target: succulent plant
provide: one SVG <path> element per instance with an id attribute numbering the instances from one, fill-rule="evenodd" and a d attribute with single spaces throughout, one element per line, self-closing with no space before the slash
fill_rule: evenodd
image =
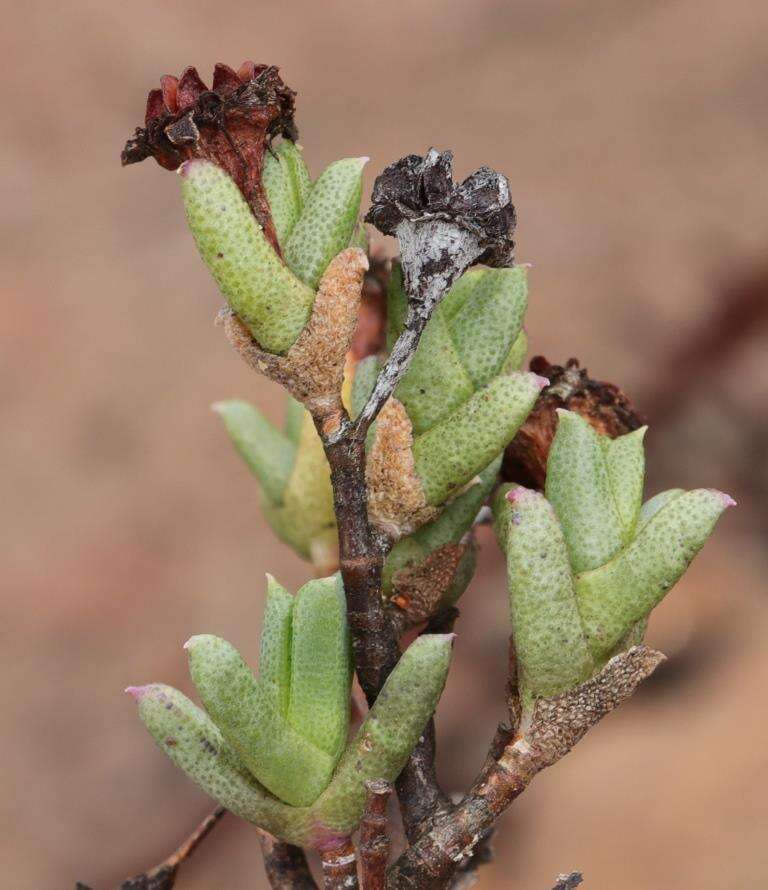
<path id="1" fill-rule="evenodd" d="M 506 177 L 486 166 L 454 183 L 451 152 L 430 151 L 397 159 L 376 178 L 366 221 L 399 241 L 400 258 L 366 306 L 367 233 L 359 218 L 364 157 L 332 162 L 313 183 L 297 141 L 293 94 L 273 67 L 246 62 L 237 71 L 219 63 L 209 90 L 193 67 L 149 93 L 145 121 L 122 151 L 124 165 L 154 157 L 163 168 L 179 171 L 186 216 L 199 252 L 228 304 L 216 317 L 230 343 L 251 368 L 283 386 L 289 397 L 282 431 L 245 400 L 216 403 L 229 436 L 259 483 L 265 515 L 273 530 L 321 575 L 292 595 L 269 575 L 257 677 L 231 643 L 211 635 L 196 635 L 187 642 L 190 672 L 203 707 L 162 683 L 130 688 L 141 718 L 160 748 L 219 804 L 273 836 L 264 850 L 278 886 L 315 886 L 302 853 L 273 839 L 320 850 L 326 888 L 358 887 L 352 834 L 363 819 L 360 850 L 365 887 L 448 886 L 505 809 L 539 772 L 565 755 L 590 727 L 630 695 L 664 657 L 641 645 L 649 614 L 680 578 L 732 499 L 712 489 L 665 491 L 643 504 L 645 430 L 618 388 L 586 379 L 574 359 L 563 369 L 532 361 L 548 378 L 519 370 L 528 348 L 522 320 L 527 307 L 527 267 L 514 264 L 515 211 Z M 492 497 L 496 536 L 506 556 L 515 670 L 509 674 L 514 730 L 499 729 L 474 788 L 453 806 L 437 784 L 431 718 L 447 677 L 453 634 L 422 634 L 401 654 L 399 636 L 440 613 L 445 627 L 475 570 L 474 528 L 501 475 L 532 486 L 503 484 Z M 409 846 L 386 874 L 385 795 L 412 755 L 397 790 Z M 350 695 L 353 666 L 370 710 L 350 739 Z M 581 407 L 602 430 L 634 430 L 612 439 L 563 406 Z M 376 806 L 369 779 L 386 786 Z"/>
<path id="2" fill-rule="evenodd" d="M 183 196 L 188 221 L 200 254 L 227 301 L 265 352 L 285 353 L 294 343 L 310 318 L 319 281 L 331 260 L 353 240 L 361 198 L 362 169 L 365 159 L 346 159 L 330 165 L 308 189 L 302 187 L 308 180 L 298 148 L 293 147 L 282 151 L 280 165 L 264 183 L 268 200 L 271 194 L 278 211 L 276 231 L 283 234 L 282 257 L 270 242 L 232 178 L 218 166 L 206 160 L 187 160 L 180 169 Z M 292 166 L 281 159 L 291 157 Z"/>
<path id="3" fill-rule="evenodd" d="M 534 374 L 517 371 L 526 349 L 521 324 L 527 301 L 526 268 L 518 266 L 510 268 L 469 270 L 452 287 L 429 319 L 411 365 L 377 421 L 369 455 L 369 499 L 372 521 L 394 541 L 430 521 L 503 451 L 529 412 L 546 380 Z M 389 344 L 393 345 L 405 322 L 407 302 L 399 266 L 394 266 L 390 282 L 388 306 Z"/>
<path id="4" fill-rule="evenodd" d="M 320 441 L 309 413 L 290 396 L 287 403 L 285 428 L 281 432 L 255 407 L 243 400 L 231 400 L 215 404 L 214 408 L 221 416 L 226 429 L 236 448 L 258 481 L 261 491 L 264 514 L 274 532 L 303 558 L 311 562 L 321 574 L 338 568 L 338 545 L 329 467 Z"/>
<path id="5" fill-rule="evenodd" d="M 599 671 L 614 654 L 641 642 L 648 615 L 676 583 L 706 541 L 721 513 L 734 503 L 730 497 L 714 489 L 666 490 L 642 505 L 644 473 L 643 428 L 614 439 L 601 435 L 577 413 L 558 409 L 559 422 L 548 460 L 545 494 L 513 484 L 500 487 L 494 502 L 497 537 L 507 556 L 510 611 L 521 693 L 525 703 L 572 689 Z"/>
<path id="6" fill-rule="evenodd" d="M 191 676 L 203 703 L 204 711 L 172 687 L 156 684 L 127 689 L 138 701 L 140 716 L 160 748 L 204 790 L 227 808 L 282 839 L 307 846 L 320 846 L 354 831 L 362 812 L 366 779 L 395 779 L 434 709 L 447 676 L 453 635 L 422 635 L 406 650 L 359 729 L 348 743 L 352 667 L 343 588 L 339 575 L 307 582 L 294 597 L 270 576 L 262 632 L 259 676 L 255 677 L 236 649 L 223 639 L 208 635 L 193 636 L 186 644 Z"/>
<path id="7" fill-rule="evenodd" d="M 470 541 L 460 544 L 495 482 L 501 453 L 532 406 L 546 379 L 519 371 L 527 346 L 522 324 L 527 301 L 527 268 L 519 266 L 506 269 L 474 269 L 464 274 L 446 296 L 428 324 L 410 368 L 395 392 L 403 435 L 407 440 L 412 473 L 399 479 L 409 489 L 400 504 L 371 484 L 372 515 L 382 500 L 390 513 L 380 520 L 396 542 L 385 563 L 383 593 L 411 614 L 409 621 L 425 617 L 428 602 L 436 608 L 452 605 L 470 582 L 474 567 L 474 549 Z M 338 552 L 329 468 L 310 416 L 295 400 L 289 399 L 284 433 L 278 430 L 254 407 L 237 399 L 215 405 L 236 447 L 259 481 L 265 514 L 277 535 L 321 571 L 334 570 Z M 348 364 L 343 397 L 352 417 L 356 417 L 370 394 L 381 366 L 381 358 L 373 356 Z M 399 265 L 395 265 L 389 282 L 388 343 L 391 348 L 403 324 L 406 302 Z M 385 414 L 384 436 L 378 439 L 379 422 L 369 434 L 369 447 L 381 473 L 389 474 L 393 459 L 402 460 L 404 454 L 390 438 Z M 402 502 L 416 502 L 418 515 L 401 515 Z M 439 557 L 429 558 L 439 548 Z"/>

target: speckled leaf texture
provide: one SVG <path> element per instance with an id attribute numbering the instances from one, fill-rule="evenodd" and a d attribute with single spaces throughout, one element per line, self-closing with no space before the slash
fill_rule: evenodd
<path id="1" fill-rule="evenodd" d="M 296 594 L 293 611 L 293 636 L 292 641 L 290 702 L 287 714 L 290 725 L 304 738 L 336 760 L 340 755 L 346 739 L 349 716 L 352 661 L 344 591 L 340 575 L 314 580 L 304 585 Z"/>
<path id="2" fill-rule="evenodd" d="M 236 815 L 276 835 L 302 841 L 307 835 L 310 823 L 307 812 L 295 809 L 274 799 L 249 773 L 208 715 L 177 690 L 160 683 L 128 690 L 137 700 L 140 717 L 159 747 L 205 792 Z"/>
<path id="3" fill-rule="evenodd" d="M 450 416 L 415 439 L 413 449 L 416 473 L 421 481 L 427 502 L 438 506 L 456 493 L 503 450 L 530 412 L 539 394 L 543 379 L 534 374 L 515 373 L 494 378 L 490 383 L 477 391 Z"/>
<path id="4" fill-rule="evenodd" d="M 307 286 L 283 263 L 266 239 L 262 230 L 232 179 L 219 167 L 207 161 L 195 160 L 184 163 L 180 169 L 183 196 L 188 222 L 201 256 L 233 310 L 248 327 L 262 348 L 272 353 L 283 353 L 293 344 L 309 319 L 315 296 L 315 288 Z"/>
<path id="5" fill-rule="evenodd" d="M 267 592 L 261 636 L 259 664 L 259 678 L 272 705 L 281 716 L 287 715 L 291 689 L 291 662 L 293 611 L 294 598 L 272 575 L 267 575 Z"/>
<path id="6" fill-rule="evenodd" d="M 526 268 L 518 266 L 510 269 L 473 269 L 463 275 L 441 302 L 427 325 L 409 370 L 394 393 L 406 408 L 416 436 L 447 417 L 479 388 L 504 371 L 504 365 L 521 332 L 522 321 L 527 304 Z M 400 267 L 395 265 L 390 281 L 388 296 L 389 312 L 389 343 L 390 349 L 405 322 L 406 303 Z"/>
<path id="7" fill-rule="evenodd" d="M 314 291 L 318 286 L 323 273 L 332 259 L 350 243 L 358 219 L 362 190 L 362 169 L 368 158 L 349 158 L 331 163 L 312 186 L 300 215 L 285 246 L 285 261 L 296 276 Z"/>
<path id="8" fill-rule="evenodd" d="M 419 636 L 403 654 L 357 733 L 344 752 L 330 786 L 318 801 L 314 809 L 319 821 L 343 834 L 352 831 L 359 822 L 365 799 L 364 782 L 370 779 L 394 780 L 400 772 L 435 708 L 444 687 L 450 662 L 453 635 L 426 635 Z"/>
<path id="9" fill-rule="evenodd" d="M 480 268 L 470 269 L 455 283 L 434 312 L 425 330 L 408 371 L 394 393 L 405 409 L 412 428 L 415 472 L 428 505 L 439 506 L 455 496 L 503 450 L 529 413 L 545 380 L 534 375 L 517 372 L 528 345 L 521 326 L 527 303 L 527 270 L 523 266 L 496 269 Z M 388 289 L 388 348 L 392 348 L 405 323 L 407 304 L 401 267 L 394 263 Z"/>
<path id="10" fill-rule="evenodd" d="M 524 701 L 539 697 L 550 697 L 574 687 L 591 676 L 595 668 L 583 631 L 575 594 L 567 549 L 560 525 L 552 507 L 540 492 L 514 486 L 507 495 L 506 502 L 501 508 L 507 514 L 503 523 L 506 533 L 507 570 L 511 624 L 518 664 L 519 682 Z"/>
<path id="11" fill-rule="evenodd" d="M 269 695 L 231 644 L 213 635 L 201 635 L 192 638 L 186 645 L 189 655 L 190 673 L 206 710 L 251 773 L 275 796 L 294 806 L 310 805 L 328 784 L 336 760 L 297 733 L 272 705 Z"/>
<path id="12" fill-rule="evenodd" d="M 275 230 L 281 247 L 285 245 L 302 211 L 310 186 L 309 174 L 301 154 L 301 149 L 289 140 L 284 140 L 265 154 L 262 182 L 266 193 Z"/>
<path id="13" fill-rule="evenodd" d="M 596 659 L 608 657 L 633 623 L 649 614 L 679 579 L 708 538 L 722 512 L 734 502 L 725 494 L 711 489 L 696 489 L 670 499 L 641 529 L 631 544 L 605 565 L 576 577 L 576 591 L 585 631 Z"/>
<path id="14" fill-rule="evenodd" d="M 632 432 L 612 439 L 605 436 L 600 437 L 604 449 L 606 468 L 611 490 L 622 527 L 622 536 L 624 544 L 630 541 L 635 533 L 642 502 L 645 477 L 645 459 L 643 442 L 647 427 L 642 427 Z"/>
<path id="15" fill-rule="evenodd" d="M 606 465 L 604 449 L 599 435 L 586 420 L 574 412 L 558 409 L 558 425 L 548 458 L 545 494 L 554 507 L 563 529 L 573 571 L 580 572 L 600 566 L 617 553 L 623 543 L 623 530 Z"/>
<path id="16" fill-rule="evenodd" d="M 392 578 L 395 573 L 405 568 L 413 568 L 423 563 L 426 558 L 437 549 L 449 543 L 458 543 L 471 528 L 480 508 L 485 501 L 495 483 L 501 463 L 500 456 L 479 475 L 478 482 L 448 504 L 438 518 L 426 524 L 412 534 L 401 539 L 394 545 L 385 562 L 382 580 L 382 590 L 385 597 L 392 594 Z M 440 607 L 452 605 L 464 591 L 470 580 L 472 572 L 460 580 L 466 582 L 450 591 L 450 602 L 441 602 Z"/>
<path id="17" fill-rule="evenodd" d="M 187 645 L 192 676 L 208 712 L 203 711 L 175 689 L 158 684 L 128 690 L 139 703 L 139 715 L 157 743 L 196 784 L 233 813 L 285 840 L 304 846 L 315 846 L 356 829 L 362 814 L 366 779 L 395 780 L 436 706 L 448 673 L 453 635 L 422 635 L 404 653 L 353 740 L 332 758 L 315 747 L 313 755 L 276 709 L 274 690 L 285 682 L 284 642 L 289 614 L 296 614 L 306 652 L 298 659 L 291 653 L 291 685 L 308 710 L 303 716 L 287 707 L 304 731 L 312 719 L 311 684 L 344 687 L 342 745 L 346 738 L 351 670 L 348 634 L 339 635 L 336 629 L 320 628 L 311 616 L 301 616 L 303 597 L 307 611 L 333 609 L 340 586 L 336 577 L 308 583 L 294 599 L 272 578 L 262 648 L 263 677 L 256 680 L 231 644 L 212 636 L 193 637 Z M 337 747 L 338 728 L 324 722 L 312 729 L 321 744 Z M 335 647 L 347 656 L 343 670 L 326 660 L 325 649 Z M 316 689 L 332 709 L 338 707 L 342 695 L 329 702 L 327 688 Z M 310 677 L 311 655 L 320 656 L 317 677 Z M 325 773 L 318 791 L 320 771 Z"/>
<path id="18" fill-rule="evenodd" d="M 501 547 L 506 551 L 513 635 L 524 694 L 529 697 L 548 696 L 576 685 L 604 665 L 614 654 L 642 641 L 649 614 L 683 574 L 712 531 L 721 513 L 735 502 L 721 492 L 706 488 L 687 492 L 677 489 L 662 492 L 641 506 L 644 473 L 643 428 L 613 440 L 598 435 L 584 419 L 571 412 L 561 410 L 549 460 L 546 488 L 548 499 L 520 487 L 503 486 L 494 498 L 495 531 Z"/>

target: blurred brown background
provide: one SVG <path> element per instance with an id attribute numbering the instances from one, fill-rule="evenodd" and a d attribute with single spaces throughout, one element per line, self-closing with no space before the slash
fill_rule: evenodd
<path id="1" fill-rule="evenodd" d="M 255 488 L 208 407 L 221 397 L 248 396 L 279 417 L 280 395 L 249 373 L 211 322 L 219 301 L 185 228 L 176 180 L 151 162 L 121 171 L 118 151 L 143 116 L 145 95 L 161 75 L 195 63 L 206 80 L 216 60 L 276 62 L 298 95 L 300 137 L 314 173 L 338 156 L 370 154 L 369 178 L 402 153 L 452 147 L 460 175 L 485 162 L 508 173 L 520 217 L 518 259 L 534 264 L 528 328 L 533 349 L 559 363 L 576 354 L 596 376 L 621 384 L 649 414 L 650 492 L 671 484 L 722 487 L 740 501 L 651 625 L 650 640 L 672 655 L 659 677 L 526 792 L 502 823 L 496 863 L 483 870 L 480 887 L 547 890 L 558 871 L 582 870 L 586 888 L 752 888 L 767 880 L 765 692 L 768 677 L 765 538 L 768 252 L 766 193 L 768 122 L 768 5 L 762 0 L 493 0 L 390 2 L 114 2 L 26 0 L 3 9 L 2 231 L 2 440 L 3 731 L 2 872 L 4 886 L 37 890 L 72 887 L 77 877 L 101 890 L 167 854 L 210 804 L 151 744 L 122 688 L 158 679 L 190 690 L 181 645 L 193 632 L 218 632 L 254 656 L 266 570 L 295 587 L 307 569 L 271 536 L 259 512 Z M 451 789 L 465 786 L 478 767 L 502 706 L 506 622 L 501 561 L 486 536 L 481 570 L 465 600 L 454 666 L 439 717 L 442 778 Z M 182 890 L 264 888 L 255 833 L 230 817 L 182 874 Z"/>

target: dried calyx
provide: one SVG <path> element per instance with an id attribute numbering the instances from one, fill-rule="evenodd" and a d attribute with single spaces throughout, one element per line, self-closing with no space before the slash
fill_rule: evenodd
<path id="1" fill-rule="evenodd" d="M 591 378 L 586 368 L 582 368 L 578 359 L 572 357 L 562 366 L 551 363 L 541 355 L 531 358 L 529 365 L 531 371 L 547 379 L 550 383 L 541 393 L 535 406 L 513 440 L 506 448 L 501 473 L 502 480 L 538 489 L 544 488 L 548 455 L 557 427 L 558 418 L 557 409 L 564 408 L 585 418 L 597 432 L 612 439 L 640 428 L 645 422 L 645 418 L 623 391 L 614 384 Z"/>
<path id="2" fill-rule="evenodd" d="M 397 236 L 400 243 L 401 257 L 409 296 L 427 303 L 439 299 L 434 290 L 443 291 L 470 265 L 479 261 L 491 266 L 510 266 L 513 260 L 514 244 L 512 239 L 516 218 L 506 177 L 486 167 L 481 167 L 460 183 L 454 183 L 452 176 L 452 152 L 430 149 L 425 156 L 409 155 L 388 166 L 376 179 L 372 195 L 372 205 L 365 219 L 383 233 Z"/>
<path id="3" fill-rule="evenodd" d="M 150 92 L 147 99 L 145 122 L 126 143 L 121 155 L 123 166 L 152 157 L 166 169 L 175 170 L 187 159 L 207 159 L 225 170 L 237 185 L 268 238 L 279 250 L 262 182 L 264 154 L 272 138 L 281 135 L 294 141 L 298 138 L 294 120 L 294 92 L 283 83 L 276 67 L 246 61 L 237 71 L 222 63 L 215 65 L 211 90 L 202 80 L 194 67 L 188 67 L 179 78 L 168 75 L 161 78 L 161 87 Z"/>

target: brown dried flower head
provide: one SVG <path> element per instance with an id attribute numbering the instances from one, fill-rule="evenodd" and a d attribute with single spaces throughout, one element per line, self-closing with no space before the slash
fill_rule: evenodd
<path id="1" fill-rule="evenodd" d="M 225 170 L 238 186 L 271 243 L 280 252 L 261 180 L 264 154 L 273 137 L 280 135 L 295 141 L 298 136 L 294 121 L 294 92 L 283 83 L 276 67 L 245 61 L 237 71 L 222 63 L 215 65 L 211 89 L 207 87 L 194 67 L 187 67 L 179 78 L 167 75 L 160 78 L 160 88 L 151 90 L 147 98 L 145 122 L 126 143 L 121 155 L 123 166 L 152 157 L 164 168 L 175 171 L 186 160 L 201 158 L 212 161 Z"/>

